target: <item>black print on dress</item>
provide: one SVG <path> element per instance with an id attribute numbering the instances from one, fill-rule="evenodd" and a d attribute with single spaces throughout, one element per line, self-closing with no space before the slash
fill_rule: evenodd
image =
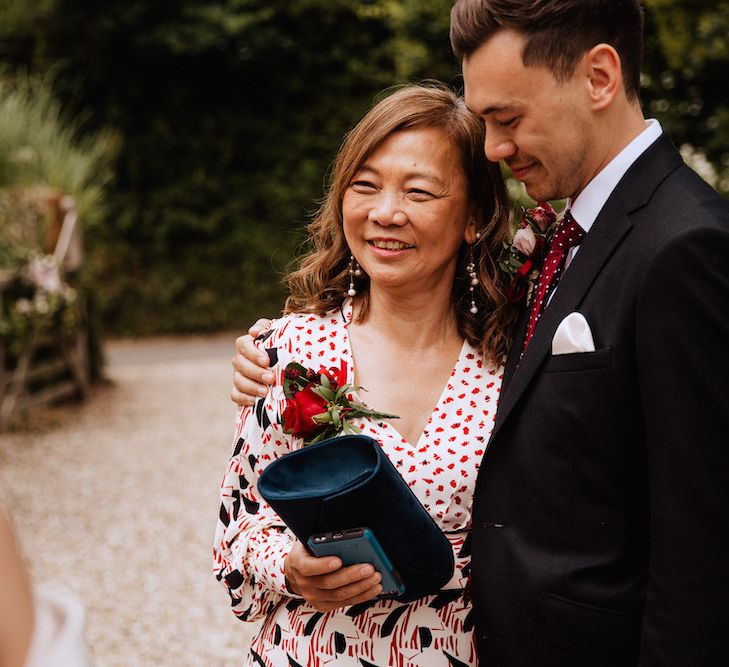
<path id="1" fill-rule="evenodd" d="M 274 332 L 275 331 L 274 329 L 270 329 L 270 330 L 264 333 L 259 335 L 255 340 L 257 342 L 263 342 L 267 340 Z"/>
<path id="2" fill-rule="evenodd" d="M 258 460 L 257 457 L 252 454 L 248 454 L 248 461 L 251 469 L 255 472 L 255 468 Z"/>
<path id="3" fill-rule="evenodd" d="M 233 456 L 234 457 L 238 456 L 240 453 L 242 448 L 245 443 L 244 438 L 240 437 L 242 438 L 239 438 L 234 449 Z"/>
<path id="4" fill-rule="evenodd" d="M 325 615 L 321 612 L 316 612 L 318 613 L 313 614 L 311 618 L 307 623 L 304 630 L 304 636 L 310 636 L 313 632 L 318 621 Z"/>
<path id="5" fill-rule="evenodd" d="M 376 665 L 368 661 L 363 658 L 359 658 L 359 661 L 362 666 L 363 667 L 379 667 Z"/>
<path id="6" fill-rule="evenodd" d="M 304 604 L 306 600 L 300 599 L 291 599 L 286 605 L 287 611 L 291 612 Z"/>
<path id="7" fill-rule="evenodd" d="M 244 582 L 244 578 L 241 572 L 237 570 L 233 570 L 225 575 L 225 580 L 229 587 L 234 590 L 239 588 Z"/>
<path id="8" fill-rule="evenodd" d="M 473 615 L 473 609 L 470 609 L 464 621 L 464 625 L 463 626 L 464 632 L 471 632 L 474 626 Z"/>
<path id="9" fill-rule="evenodd" d="M 228 527 L 230 522 L 227 510 L 223 504 L 221 504 L 219 514 L 219 518 L 221 522 L 222 522 L 224 526 Z"/>
<path id="10" fill-rule="evenodd" d="M 443 653 L 447 658 L 451 667 L 469 667 L 466 663 L 459 660 L 453 656 L 444 651 Z"/>
<path id="11" fill-rule="evenodd" d="M 462 547 L 458 555 L 459 558 L 471 557 L 471 534 L 469 531 L 466 536 Z"/>
<path id="12" fill-rule="evenodd" d="M 350 608 L 346 613 L 346 616 L 354 618 L 360 614 L 367 610 L 376 604 L 377 600 L 370 600 L 365 602 L 353 605 Z"/>
<path id="13" fill-rule="evenodd" d="M 447 591 L 442 591 L 438 593 L 428 606 L 437 610 L 452 602 L 456 601 L 461 595 L 461 590 L 449 590 Z"/>
<path id="14" fill-rule="evenodd" d="M 252 515 L 257 513 L 260 507 L 260 503 L 255 501 L 251 500 L 244 495 L 243 494 L 242 499 L 245 508 L 247 513 Z"/>
<path id="15" fill-rule="evenodd" d="M 418 627 L 421 649 L 425 649 L 429 647 L 432 643 L 432 634 L 430 630 L 426 627 Z"/>
<path id="16" fill-rule="evenodd" d="M 266 667 L 266 666 L 262 658 L 252 649 L 251 650 L 251 655 L 254 661 L 262 667 Z"/>
<path id="17" fill-rule="evenodd" d="M 389 614 L 382 626 L 380 634 L 381 638 L 387 637 L 391 635 L 399 619 L 408 608 L 408 605 L 402 605 Z"/>
<path id="18" fill-rule="evenodd" d="M 274 645 L 278 646 L 280 644 L 281 640 L 281 628 L 279 624 L 275 624 L 274 637 L 273 641 Z"/>
<path id="19" fill-rule="evenodd" d="M 346 649 L 346 639 L 343 634 L 335 631 L 334 635 L 335 649 L 335 654 L 344 653 Z"/>
<path id="20" fill-rule="evenodd" d="M 248 489 L 249 483 L 245 477 L 246 476 L 240 475 L 239 476 L 239 488 L 242 490 Z"/>
<path id="21" fill-rule="evenodd" d="M 296 662 L 288 653 L 287 655 L 288 660 L 289 664 L 289 667 L 303 667 L 300 663 Z"/>
<path id="22" fill-rule="evenodd" d="M 232 516 L 234 521 L 236 521 L 238 517 L 240 508 L 240 491 L 236 489 L 231 492 L 231 495 L 234 500 L 232 507 Z"/>
<path id="23" fill-rule="evenodd" d="M 278 357 L 277 348 L 268 348 L 265 350 L 268 355 L 270 364 L 269 364 L 271 368 L 276 365 L 278 361 Z"/>
<path id="24" fill-rule="evenodd" d="M 265 409 L 264 399 L 259 399 L 256 403 L 255 411 L 257 422 L 261 429 L 263 431 L 267 430 L 271 423 L 267 413 Z"/>

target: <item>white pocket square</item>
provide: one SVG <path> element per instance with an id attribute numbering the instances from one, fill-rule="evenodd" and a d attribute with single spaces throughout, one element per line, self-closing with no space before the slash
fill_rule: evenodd
<path id="1" fill-rule="evenodd" d="M 595 348 L 592 333 L 585 317 L 580 312 L 572 312 L 559 324 L 552 341 L 552 354 L 556 355 L 580 352 L 594 352 Z"/>

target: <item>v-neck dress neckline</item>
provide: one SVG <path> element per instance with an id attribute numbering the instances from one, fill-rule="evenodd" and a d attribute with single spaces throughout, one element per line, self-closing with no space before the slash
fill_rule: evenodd
<path id="1" fill-rule="evenodd" d="M 448 378 L 444 384 L 437 400 L 417 440 L 414 444 L 407 440 L 390 420 L 382 421 L 383 427 L 392 430 L 402 443 L 417 449 L 428 431 L 428 427 L 432 424 L 433 418 L 442 407 L 443 402 L 447 400 L 450 390 L 452 378 L 458 374 L 460 367 L 469 353 L 473 354 L 478 352 L 464 338 L 457 358 Z M 354 309 L 354 301 L 350 298 L 345 301 L 341 309 L 341 314 L 344 321 L 344 326 L 347 331 L 345 335 L 344 359 L 347 364 L 347 382 L 355 387 L 355 372 L 356 364 L 349 334 L 349 326 L 352 321 Z M 356 390 L 348 395 L 358 402 L 366 406 L 367 404 Z"/>

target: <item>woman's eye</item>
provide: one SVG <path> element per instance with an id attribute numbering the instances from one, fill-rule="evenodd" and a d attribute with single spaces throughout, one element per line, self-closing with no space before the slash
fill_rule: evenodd
<path id="1" fill-rule="evenodd" d="M 371 182 L 360 180 L 356 180 L 351 183 L 351 187 L 358 191 L 371 191 L 375 189 L 375 185 Z"/>
<path id="2" fill-rule="evenodd" d="M 413 199 L 419 200 L 432 199 L 435 195 L 432 193 L 423 189 L 413 188 L 408 191 L 408 193 Z"/>

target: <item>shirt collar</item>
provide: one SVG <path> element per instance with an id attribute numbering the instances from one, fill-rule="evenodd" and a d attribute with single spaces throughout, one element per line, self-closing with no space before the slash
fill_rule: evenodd
<path id="1" fill-rule="evenodd" d="M 646 128 L 636 137 L 591 180 L 574 201 L 568 201 L 566 209 L 571 211 L 575 219 L 585 232 L 589 232 L 597 217 L 611 194 L 629 168 L 646 149 L 662 135 L 661 124 L 655 119 L 647 119 Z"/>

